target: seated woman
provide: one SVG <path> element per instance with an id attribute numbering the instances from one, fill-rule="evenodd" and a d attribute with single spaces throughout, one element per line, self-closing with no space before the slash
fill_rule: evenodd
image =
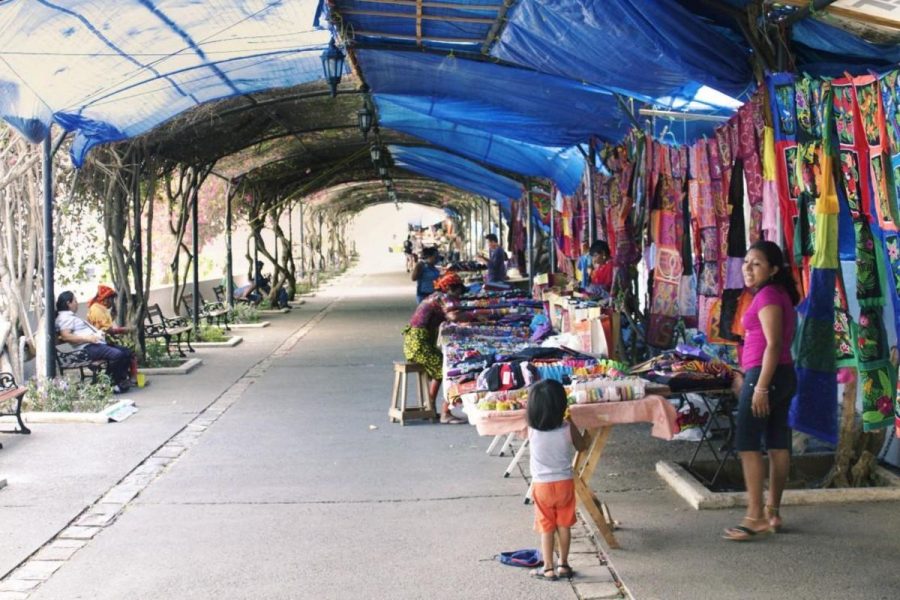
<path id="1" fill-rule="evenodd" d="M 259 291 L 261 294 L 270 295 L 272 290 L 270 282 L 271 277 L 262 275 L 262 269 L 265 264 L 261 261 L 256 261 L 256 271 L 254 283 L 255 289 Z M 289 303 L 288 292 L 284 287 L 280 287 L 276 292 L 276 296 L 274 300 L 273 307 L 278 308 L 285 308 L 290 309 Z"/>
<path id="2" fill-rule="evenodd" d="M 596 240 L 590 247 L 589 251 L 592 263 L 591 267 L 589 284 L 587 288 L 589 292 L 600 295 L 607 294 L 611 291 L 614 267 L 609 246 L 607 243 L 601 240 Z"/>
<path id="3" fill-rule="evenodd" d="M 107 372 L 113 384 L 113 393 L 120 393 L 130 388 L 129 370 L 132 354 L 130 350 L 107 342 L 104 333 L 75 314 L 78 308 L 78 303 L 72 291 L 66 291 L 61 293 L 57 299 L 56 305 L 57 315 L 55 323 L 61 341 L 70 344 L 77 350 L 83 350 L 91 360 L 106 360 L 108 365 Z"/>
<path id="4" fill-rule="evenodd" d="M 434 283 L 435 292 L 425 298 L 418 306 L 413 314 L 409 324 L 404 330 L 404 354 L 407 361 L 416 363 L 422 366 L 431 380 L 429 387 L 429 398 L 434 406 L 442 381 L 443 356 L 437 342 L 440 325 L 445 321 L 469 320 L 480 317 L 483 311 L 459 311 L 459 300 L 467 290 L 458 275 L 451 272 L 438 278 Z M 449 403 L 444 400 L 440 412 L 440 422 L 444 424 L 460 424 L 466 421 L 451 416 Z"/>
<path id="5" fill-rule="evenodd" d="M 113 288 L 100 284 L 96 294 L 88 303 L 87 321 L 96 328 L 109 334 L 117 335 L 130 332 L 133 328 L 114 326 L 116 292 Z"/>
<path id="6" fill-rule="evenodd" d="M 96 294 L 89 302 L 87 320 L 92 326 L 109 335 L 119 335 L 131 332 L 134 328 L 115 325 L 115 300 L 118 294 L 113 288 L 100 284 Z M 137 358 L 131 350 L 120 345 L 110 344 L 125 350 L 131 355 L 129 374 L 132 379 L 137 376 Z"/>

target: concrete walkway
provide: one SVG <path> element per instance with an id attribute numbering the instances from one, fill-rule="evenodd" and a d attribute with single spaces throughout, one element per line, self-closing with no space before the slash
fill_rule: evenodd
<path id="1" fill-rule="evenodd" d="M 241 332 L 247 341 L 235 348 L 198 350 L 205 364 L 187 377 L 155 377 L 149 387 L 132 395 L 141 411 L 121 424 L 35 426 L 32 437 L 4 435 L 0 471 L 10 484 L 0 492 L 0 575 L 0 599 L 318 598 L 516 598 L 577 597 L 573 584 L 532 581 L 525 571 L 490 560 L 496 552 L 537 546 L 531 527 L 532 511 L 521 502 L 527 484 L 520 478 L 502 478 L 504 460 L 486 456 L 487 440 L 478 438 L 471 427 L 412 424 L 404 427 L 386 422 L 393 360 L 401 358 L 400 331 L 413 306 L 408 283 L 395 275 L 347 278 L 286 315 L 274 316 L 270 328 Z M 579 568 L 586 574 L 579 583 L 607 596 L 618 591 L 582 528 L 577 544 Z"/>
<path id="2" fill-rule="evenodd" d="M 414 307 L 409 281 L 403 273 L 346 277 L 289 314 L 273 316 L 271 328 L 240 331 L 246 342 L 235 348 L 200 350 L 205 365 L 186 377 L 155 377 L 150 387 L 132 394 L 141 411 L 123 423 L 107 425 L 35 425 L 33 436 L 1 435 L 0 476 L 10 482 L 0 495 L 0 599 L 253 599 L 400 598 L 459 599 L 617 598 L 624 592 L 614 582 L 618 575 L 634 598 L 897 598 L 900 582 L 895 565 L 900 549 L 897 503 L 795 508 L 785 511 L 789 532 L 744 545 L 720 541 L 720 530 L 738 521 L 741 511 L 695 511 L 668 489 L 652 470 L 657 459 L 681 460 L 693 446 L 654 440 L 645 426 L 616 427 L 593 483 L 622 525 L 617 535 L 624 549 L 600 554 L 582 525 L 577 529 L 572 562 L 580 575 L 571 583 L 532 582 L 525 572 L 490 560 L 497 551 L 537 546 L 531 527 L 532 509 L 521 503 L 527 485 L 523 477 L 502 478 L 507 459 L 486 456 L 488 442 L 468 426 L 386 423 L 392 361 L 401 358 L 400 330 Z"/>

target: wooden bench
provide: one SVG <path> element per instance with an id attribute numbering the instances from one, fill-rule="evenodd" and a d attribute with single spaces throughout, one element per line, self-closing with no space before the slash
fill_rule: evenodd
<path id="1" fill-rule="evenodd" d="M 192 325 L 184 317 L 168 318 L 164 316 L 158 303 L 148 307 L 145 323 L 145 338 L 165 340 L 167 354 L 171 357 L 171 345 L 174 340 L 178 352 L 181 357 L 186 357 L 181 345 L 184 335 L 189 352 L 195 352 L 191 344 Z"/>
<path id="2" fill-rule="evenodd" d="M 59 374 L 64 375 L 66 370 L 78 370 L 82 381 L 89 379 L 92 383 L 96 383 L 99 373 L 106 370 L 108 366 L 108 361 L 104 359 L 91 359 L 85 351 L 74 349 L 69 343 L 58 343 L 56 347 L 56 362 Z"/>
<path id="3" fill-rule="evenodd" d="M 11 373 L 3 372 L 0 375 L 0 417 L 9 416 L 14 416 L 18 423 L 18 429 L 7 433 L 30 434 L 30 430 L 24 423 L 21 416 L 22 402 L 24 396 L 27 388 L 16 385 L 14 377 Z M 8 405 L 11 408 L 3 408 Z"/>
<path id="4" fill-rule="evenodd" d="M 230 311 L 222 302 L 206 302 L 201 295 L 198 294 L 200 309 L 199 317 L 206 319 L 207 323 L 212 325 L 214 321 L 217 326 L 226 330 L 230 330 L 228 322 Z M 185 308 L 189 318 L 193 318 L 193 294 L 185 294 L 182 298 L 182 304 Z"/>

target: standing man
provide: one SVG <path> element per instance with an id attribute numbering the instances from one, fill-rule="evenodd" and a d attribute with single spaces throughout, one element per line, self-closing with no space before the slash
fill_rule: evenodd
<path id="1" fill-rule="evenodd" d="M 486 283 L 501 283 L 507 281 L 507 274 L 506 263 L 508 260 L 508 256 L 500 245 L 497 237 L 494 233 L 490 233 L 484 236 L 488 244 L 488 253 L 486 257 L 484 254 L 479 255 L 479 260 L 487 265 Z"/>

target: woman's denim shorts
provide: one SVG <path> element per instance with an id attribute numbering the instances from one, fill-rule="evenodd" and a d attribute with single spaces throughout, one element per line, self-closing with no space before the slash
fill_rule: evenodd
<path id="1" fill-rule="evenodd" d="M 780 364 L 776 369 L 769 387 L 769 398 L 770 412 L 766 418 L 755 418 L 751 409 L 753 392 L 761 371 L 761 367 L 750 368 L 745 374 L 738 401 L 735 444 L 738 451 L 760 451 L 762 439 L 765 435 L 765 448 L 770 449 L 790 449 L 792 440 L 788 419 L 790 404 L 796 390 L 796 377 L 793 364 Z"/>

